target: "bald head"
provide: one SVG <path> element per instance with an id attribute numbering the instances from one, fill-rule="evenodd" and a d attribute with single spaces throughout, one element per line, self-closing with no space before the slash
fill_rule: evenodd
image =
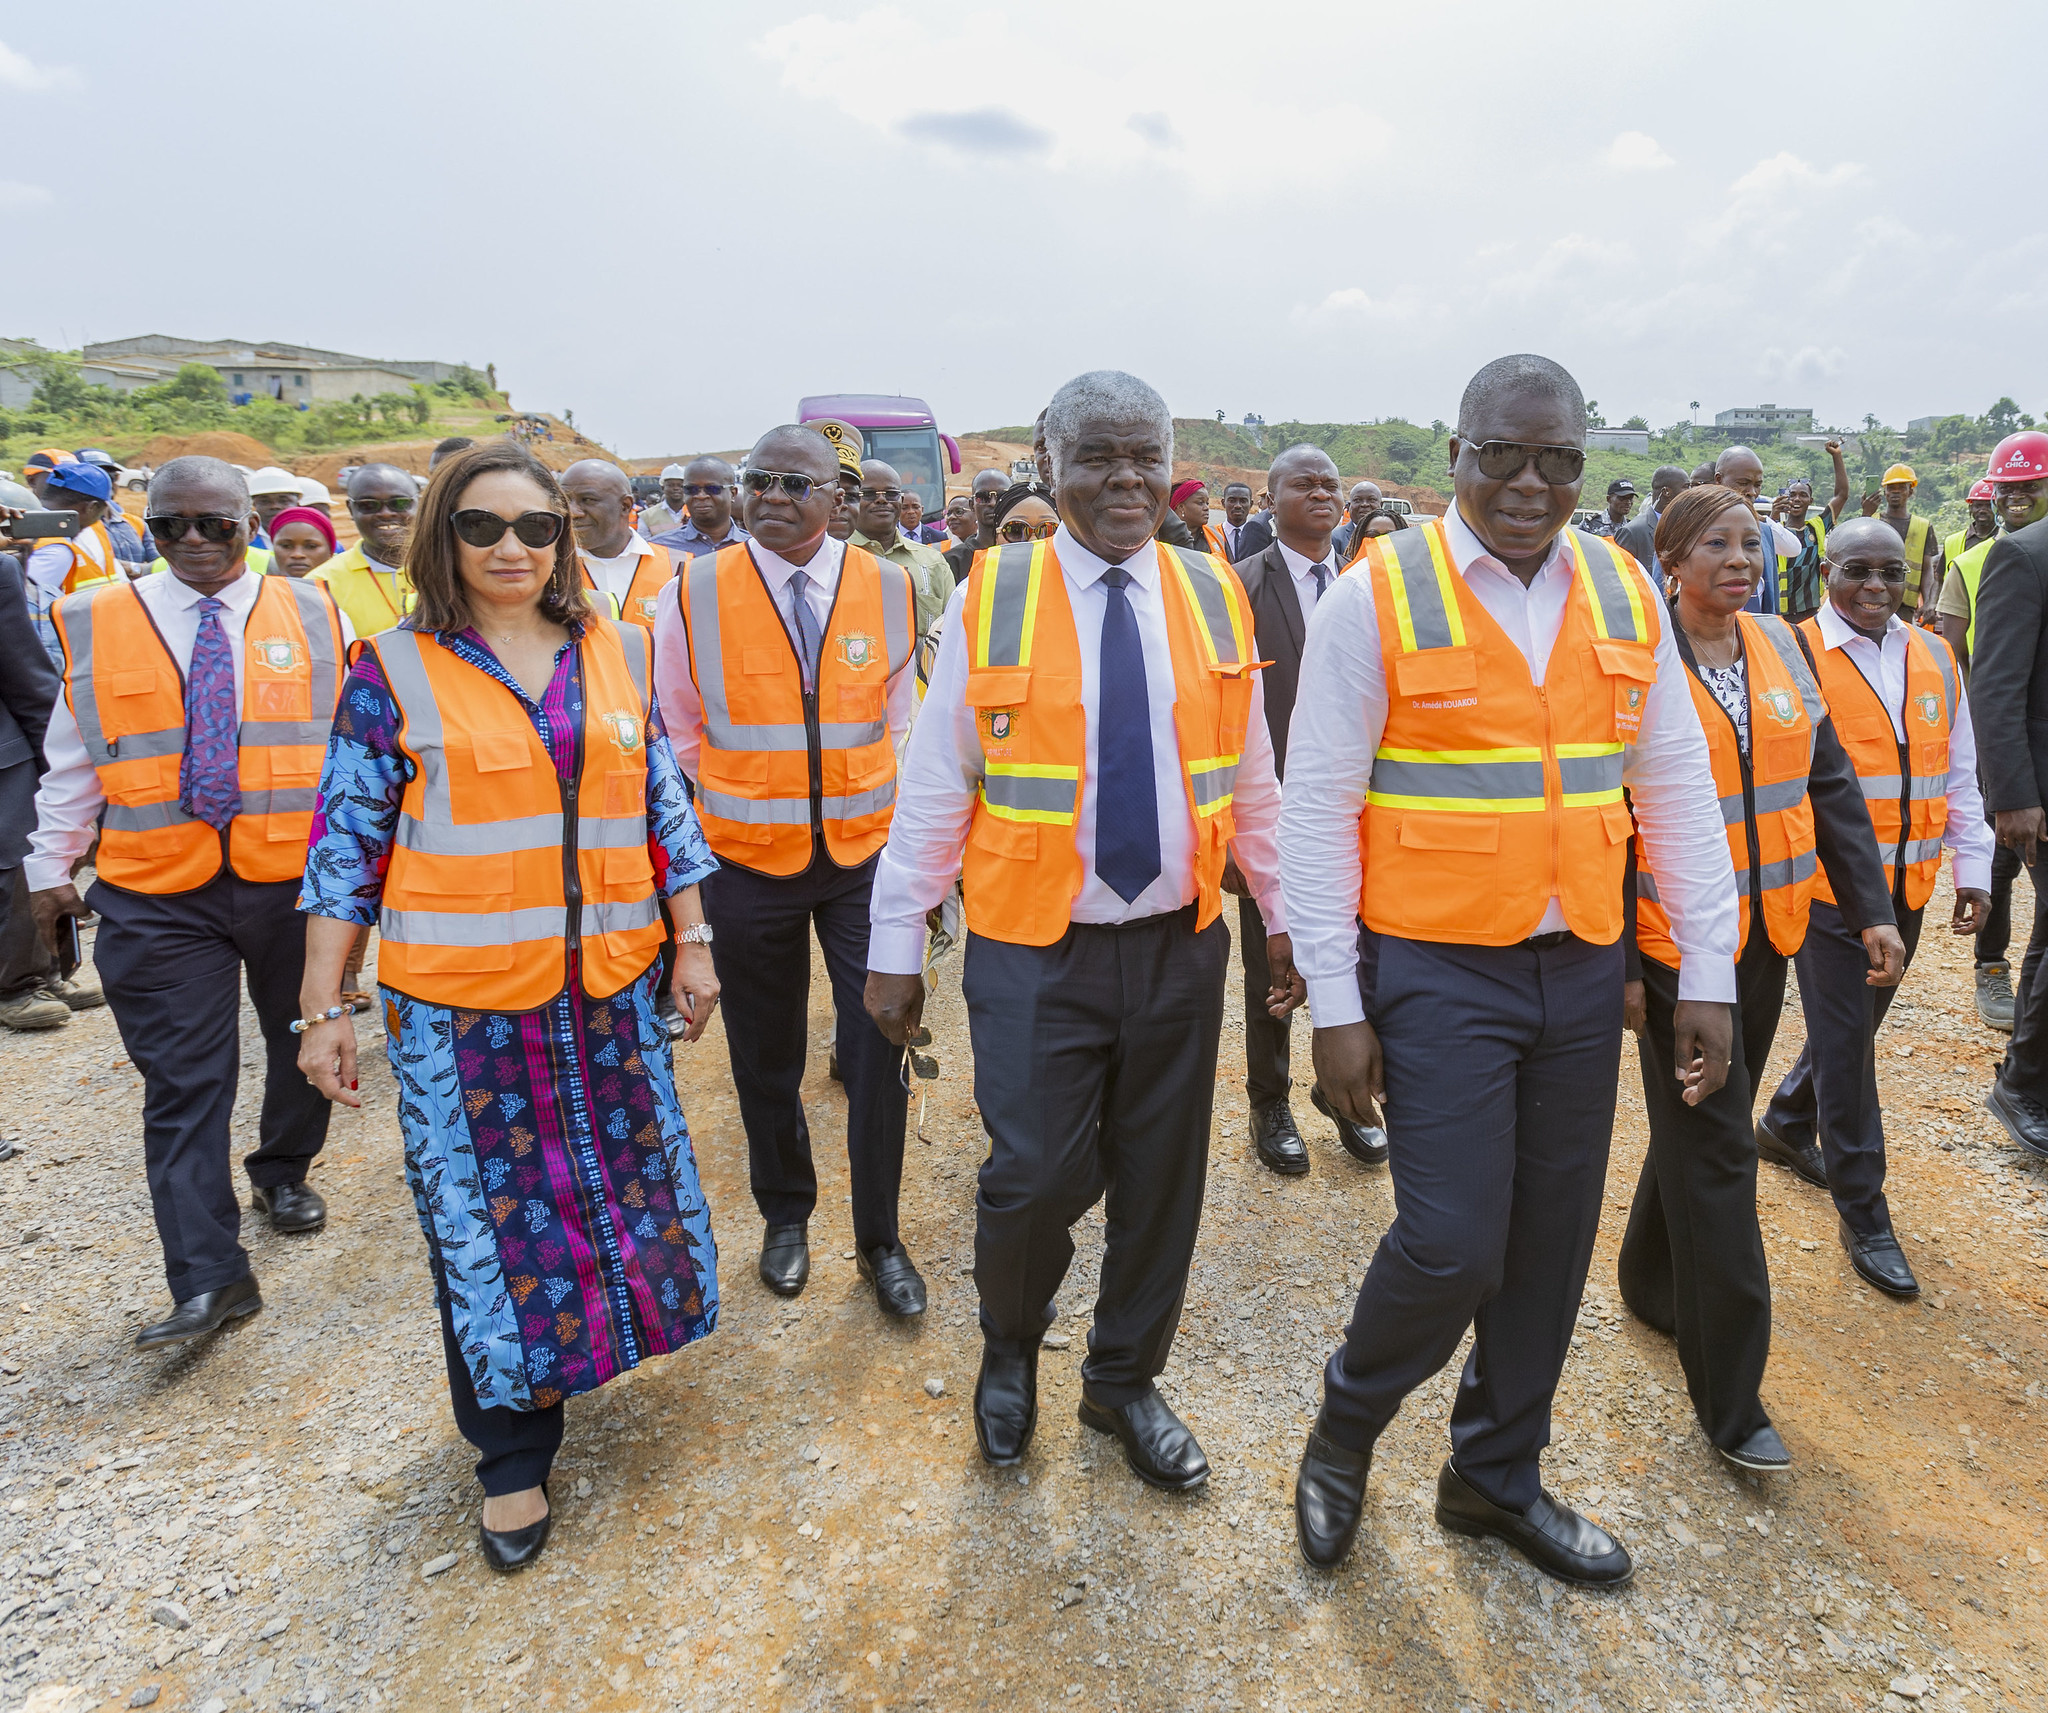
<path id="1" fill-rule="evenodd" d="M 404 565 L 419 494 L 419 485 L 411 474 L 389 463 L 370 463 L 352 472 L 346 487 L 348 510 L 360 533 L 362 550 L 381 565 L 395 567 Z"/>
<path id="2" fill-rule="evenodd" d="M 1336 472 L 1335 463 L 1324 450 L 1311 444 L 1301 443 L 1286 448 L 1274 458 L 1269 469 L 1268 490 L 1276 496 L 1287 475 L 1296 469 L 1312 469 L 1320 473 L 1326 472 L 1334 476 Z"/>
<path id="3" fill-rule="evenodd" d="M 748 468 L 806 475 L 816 482 L 827 484 L 836 483 L 841 466 L 835 449 L 822 433 L 804 425 L 788 424 L 772 428 L 755 443 L 746 460 Z"/>
<path id="4" fill-rule="evenodd" d="M 1845 520 L 1829 533 L 1825 556 L 1831 564 L 1846 564 L 1867 556 L 1874 550 L 1883 552 L 1899 548 L 1903 565 L 1903 550 L 1900 538 L 1890 525 L 1875 517 L 1860 517 Z"/>
<path id="5" fill-rule="evenodd" d="M 1753 505 L 1761 492 L 1764 478 L 1761 460 L 1754 451 L 1745 446 L 1736 445 L 1728 448 L 1719 455 L 1714 464 L 1714 479 L 1717 484 L 1739 494 Z"/>
<path id="6" fill-rule="evenodd" d="M 350 501 L 364 494 L 382 495 L 394 492 L 416 496 L 419 490 L 417 480 L 408 472 L 390 463 L 370 463 L 359 467 L 350 476 L 345 490 Z"/>
<path id="7" fill-rule="evenodd" d="M 1281 543 L 1315 562 L 1328 561 L 1330 537 L 1342 516 L 1342 480 L 1334 460 L 1319 447 L 1304 443 L 1288 447 L 1275 457 L 1269 469 L 1268 483 L 1275 533 Z"/>
<path id="8" fill-rule="evenodd" d="M 1881 639 L 1904 602 L 1909 574 L 1903 541 L 1897 531 L 1879 517 L 1847 519 L 1829 533 L 1825 550 L 1828 598 L 1840 617 L 1867 636 Z"/>
<path id="9" fill-rule="evenodd" d="M 857 528 L 866 538 L 883 544 L 893 544 L 899 532 L 902 489 L 900 475 L 893 466 L 879 459 L 866 459 L 861 462 L 861 489 L 857 514 Z"/>
<path id="10" fill-rule="evenodd" d="M 614 558 L 626 551 L 632 539 L 635 502 L 631 484 L 623 470 L 606 460 L 588 459 L 572 464 L 558 480 L 568 505 L 570 519 L 580 550 L 597 557 Z"/>
<path id="11" fill-rule="evenodd" d="M 1379 485 L 1369 480 L 1360 480 L 1352 485 L 1348 494 L 1349 515 L 1354 523 L 1360 522 L 1376 508 L 1384 496 Z"/>
<path id="12" fill-rule="evenodd" d="M 715 482 L 730 486 L 736 481 L 736 472 L 724 459 L 710 455 L 704 455 L 690 461 L 685 467 L 685 481 L 696 485 Z"/>
<path id="13" fill-rule="evenodd" d="M 1668 465 L 1659 467 L 1654 473 L 1652 479 L 1652 504 L 1660 511 L 1691 484 L 1691 479 L 1685 470 Z"/>
<path id="14" fill-rule="evenodd" d="M 1484 365 L 1469 381 L 1460 402 L 1458 439 L 1476 443 L 1503 436 L 1500 424 L 1518 405 L 1537 404 L 1548 409 L 1544 412 L 1569 431 L 1569 439 L 1557 443 L 1584 446 L 1587 415 L 1582 391 L 1572 375 L 1554 360 L 1525 352 L 1503 357 Z"/>

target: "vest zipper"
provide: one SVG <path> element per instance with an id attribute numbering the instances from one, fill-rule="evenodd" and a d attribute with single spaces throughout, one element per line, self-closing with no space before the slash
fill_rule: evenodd
<path id="1" fill-rule="evenodd" d="M 557 777 L 563 824 L 563 873 L 565 900 L 565 992 L 577 976 L 580 957 L 580 908 L 582 900 L 578 857 L 579 835 L 579 811 L 578 788 L 583 760 L 584 737 L 580 727 L 574 735 L 572 762 L 568 777 Z M 584 677 L 580 642 L 576 643 L 577 702 L 584 701 Z"/>
<path id="2" fill-rule="evenodd" d="M 806 729 L 811 828 L 814 840 L 814 849 L 823 845 L 822 810 L 822 739 L 818 691 L 813 687 L 802 692 Z"/>

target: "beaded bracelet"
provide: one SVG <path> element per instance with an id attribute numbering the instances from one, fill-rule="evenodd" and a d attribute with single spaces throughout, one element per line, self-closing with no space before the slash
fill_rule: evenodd
<path id="1" fill-rule="evenodd" d="M 293 1035 L 301 1034 L 323 1022 L 334 1021 L 351 1014 L 351 1008 L 346 1005 L 338 1005 L 327 1009 L 314 1017 L 294 1020 L 289 1027 Z"/>

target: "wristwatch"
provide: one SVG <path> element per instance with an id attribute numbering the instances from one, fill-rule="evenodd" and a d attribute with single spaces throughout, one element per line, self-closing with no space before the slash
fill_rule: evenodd
<path id="1" fill-rule="evenodd" d="M 676 936 L 677 942 L 687 944 L 711 944 L 713 937 L 713 929 L 709 923 L 695 923 L 678 930 Z"/>

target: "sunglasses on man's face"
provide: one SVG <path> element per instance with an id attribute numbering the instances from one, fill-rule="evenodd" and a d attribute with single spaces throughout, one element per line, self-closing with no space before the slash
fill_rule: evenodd
<path id="1" fill-rule="evenodd" d="M 1567 486 L 1582 480 L 1586 456 L 1581 448 L 1566 446 L 1540 445 L 1490 440 L 1479 444 L 1466 442 L 1466 446 L 1475 456 L 1482 477 L 1497 481 L 1515 478 L 1533 460 L 1540 479 L 1551 486 Z"/>
<path id="2" fill-rule="evenodd" d="M 726 485 L 715 483 L 705 484 L 682 484 L 682 490 L 686 498 L 715 498 L 727 493 Z"/>
<path id="3" fill-rule="evenodd" d="M 885 488 L 879 489 L 863 487 L 861 491 L 861 499 L 866 502 L 886 502 L 893 506 L 900 506 L 904 496 L 899 488 Z"/>
<path id="4" fill-rule="evenodd" d="M 464 509 L 453 513 L 452 523 L 455 534 L 466 544 L 481 549 L 495 548 L 509 529 L 526 547 L 538 549 L 555 545 L 567 522 L 562 515 L 548 510 L 533 510 L 511 520 L 487 509 Z"/>
<path id="5" fill-rule="evenodd" d="M 997 534 L 1000 540 L 1013 543 L 1051 538 L 1059 527 L 1058 520 L 1029 521 L 1013 519 L 1005 521 L 998 526 Z"/>
<path id="6" fill-rule="evenodd" d="M 782 493 L 798 503 L 808 502 L 814 492 L 821 489 L 835 489 L 840 485 L 837 477 L 821 481 L 802 474 L 751 469 L 742 474 L 742 484 L 751 495 L 764 496 L 777 487 Z"/>
<path id="7" fill-rule="evenodd" d="M 403 515 L 412 511 L 416 503 L 415 498 L 404 496 L 381 498 L 352 499 L 348 502 L 351 513 L 358 517 L 373 517 L 387 512 L 396 515 Z"/>
<path id="8" fill-rule="evenodd" d="M 241 518 L 212 515 L 195 517 L 149 515 L 144 518 L 145 528 L 159 543 L 182 541 L 192 530 L 197 530 L 204 541 L 224 546 L 233 540 L 245 521 Z"/>

